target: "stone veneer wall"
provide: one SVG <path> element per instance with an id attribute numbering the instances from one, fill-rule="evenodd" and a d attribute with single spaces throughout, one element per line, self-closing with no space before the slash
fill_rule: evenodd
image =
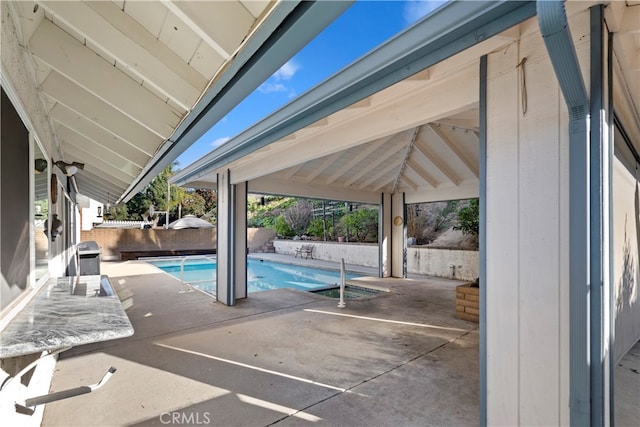
<path id="1" fill-rule="evenodd" d="M 474 322 L 479 323 L 479 287 L 471 287 L 470 283 L 456 286 L 456 316 L 457 318 Z"/>

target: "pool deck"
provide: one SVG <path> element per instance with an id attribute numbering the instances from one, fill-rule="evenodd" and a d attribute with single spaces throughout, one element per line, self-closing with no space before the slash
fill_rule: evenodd
<path id="1" fill-rule="evenodd" d="M 307 292 L 286 289 L 253 293 L 233 307 L 226 307 L 199 291 L 180 293 L 180 281 L 142 261 L 102 262 L 102 273 L 109 275 L 116 290 L 132 305 L 126 310 L 136 331 L 132 337 L 71 349 L 60 356 L 50 391 L 58 391 L 96 382 L 111 365 L 118 369 L 111 380 L 99 391 L 46 405 L 42 426 L 163 425 L 167 424 L 236 426 L 299 425 L 381 426 L 476 425 L 478 420 L 478 325 L 454 318 L 455 281 L 434 278 L 426 280 L 370 279 L 376 284 L 392 291 L 375 298 L 348 301 L 345 309 L 336 308 L 337 301 Z"/>
<path id="2" fill-rule="evenodd" d="M 379 297 L 349 301 L 344 309 L 336 308 L 337 301 L 307 292 L 283 289 L 253 293 L 233 307 L 224 306 L 200 291 L 180 293 L 180 281 L 142 261 L 102 262 L 102 273 L 110 276 L 113 285 L 129 306 L 127 312 L 136 331 L 132 337 L 74 348 L 60 355 L 51 386 L 51 392 L 94 383 L 112 366 L 118 369 L 109 383 L 95 392 L 46 405 L 42 426 L 197 425 L 236 426 L 307 425 L 330 426 L 477 426 L 479 414 L 478 325 L 455 318 L 455 286 L 461 282 L 415 275 L 408 280 L 367 278 L 367 284 L 391 290 Z M 616 424 L 632 426 L 640 414 L 637 399 L 640 342 L 616 369 Z M 292 256 L 261 254 L 264 259 L 296 261 Z M 335 267 L 335 263 L 305 260 L 304 265 Z"/>

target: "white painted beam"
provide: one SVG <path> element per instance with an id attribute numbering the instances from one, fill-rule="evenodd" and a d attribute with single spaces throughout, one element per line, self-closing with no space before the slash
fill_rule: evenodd
<path id="1" fill-rule="evenodd" d="M 206 24 L 206 19 L 210 17 L 210 15 L 198 16 L 198 13 L 194 12 L 187 2 L 176 2 L 169 0 L 162 0 L 163 4 L 176 16 L 193 31 L 208 45 L 222 57 L 226 60 L 230 57 L 233 52 L 233 49 L 224 47 L 217 41 L 215 36 L 211 34 L 208 30 L 209 25 Z M 240 28 L 248 28 L 250 25 L 245 24 Z"/>
<path id="2" fill-rule="evenodd" d="M 72 82 L 57 72 L 53 71 L 40 86 L 42 91 L 57 102 L 64 105 L 78 114 L 82 115 L 90 121 L 128 142 L 130 146 L 149 156 L 153 155 L 163 140 L 161 136 L 144 127 L 110 105 Z"/>
<path id="3" fill-rule="evenodd" d="M 306 163 L 301 163 L 301 164 L 291 167 L 289 171 L 287 171 L 284 175 L 286 179 L 290 179 L 292 178 L 299 172 L 303 169 Z"/>
<path id="4" fill-rule="evenodd" d="M 399 181 L 400 181 L 409 187 L 411 190 L 416 191 L 418 190 L 418 188 L 417 184 L 412 181 L 411 179 L 404 175 L 403 175 L 399 177 Z"/>
<path id="5" fill-rule="evenodd" d="M 426 183 L 432 188 L 436 188 L 438 185 L 437 181 L 432 177 L 430 173 L 425 170 L 422 166 L 414 161 L 410 157 L 407 161 L 407 165 Z"/>
<path id="6" fill-rule="evenodd" d="M 174 54 L 172 60 L 179 63 L 171 67 L 166 62 L 171 55 L 166 52 L 158 52 L 163 46 L 166 51 L 171 50 L 157 40 L 132 18 L 110 2 L 75 2 L 45 1 L 38 3 L 64 23 L 85 37 L 116 60 L 119 66 L 125 68 L 149 85 L 180 106 L 182 110 L 187 111 L 191 109 L 206 86 L 206 80 L 202 78 L 198 79 L 198 86 L 194 86 L 175 73 L 173 69 L 187 64 Z M 137 43 L 132 37 L 139 37 L 146 33 L 147 45 L 151 39 L 155 40 L 155 48 L 153 53 Z M 96 9 L 101 10 L 107 16 L 102 16 Z"/>
<path id="7" fill-rule="evenodd" d="M 329 200 L 339 200 L 363 203 L 380 204 L 380 193 L 359 190 L 340 187 L 306 183 L 301 182 L 284 180 L 269 176 L 249 181 L 249 191 L 253 193 L 274 194 L 288 196 L 305 197 Z"/>
<path id="8" fill-rule="evenodd" d="M 93 123 L 82 116 L 69 109 L 61 104 L 56 104 L 50 113 L 50 116 L 54 121 L 74 130 L 76 132 L 86 138 L 88 142 L 98 145 L 119 157 L 124 161 L 134 164 L 137 168 L 142 169 L 150 157 L 139 151 L 134 149 L 121 139 Z"/>
<path id="9" fill-rule="evenodd" d="M 315 178 L 321 174 L 328 168 L 337 161 L 337 159 L 344 153 L 338 152 L 332 155 L 328 156 L 320 165 L 305 178 L 305 182 L 312 182 Z"/>
<path id="10" fill-rule="evenodd" d="M 120 180 L 124 183 L 130 182 L 136 175 L 139 170 L 125 160 L 105 149 L 95 144 L 92 144 L 81 135 L 63 125 L 58 125 L 56 130 L 61 143 L 61 147 L 66 157 L 69 154 L 74 154 L 81 158 L 80 162 L 98 164 L 104 170 L 113 173 L 113 177 Z M 62 148 L 64 144 L 66 148 Z"/>
<path id="11" fill-rule="evenodd" d="M 406 143 L 398 143 L 390 148 L 385 154 L 385 156 L 381 156 L 369 163 L 358 172 L 352 176 L 347 180 L 344 183 L 345 186 L 350 186 L 362 178 L 368 173 L 375 169 L 379 166 L 387 161 L 392 156 L 399 151 L 406 147 Z"/>
<path id="12" fill-rule="evenodd" d="M 358 186 L 360 189 L 364 189 L 369 185 L 375 182 L 395 169 L 399 168 L 402 164 L 404 159 L 401 158 L 393 162 L 389 163 L 384 167 L 369 177 Z M 368 171 L 371 172 L 371 170 Z"/>
<path id="13" fill-rule="evenodd" d="M 449 137 L 438 127 L 431 124 L 428 124 L 429 129 L 450 149 L 452 153 L 456 155 L 460 160 L 473 175 L 477 178 L 479 177 L 479 167 L 478 163 L 471 160 L 469 158 L 464 152 L 463 150 L 456 141 Z"/>
<path id="14" fill-rule="evenodd" d="M 135 81 L 96 54 L 67 33 L 47 20 L 44 20 L 30 41 L 30 50 L 34 55 L 61 74 L 136 121 L 164 138 L 169 138 L 185 113 L 176 111 L 162 100 L 140 85 Z"/>
<path id="15" fill-rule="evenodd" d="M 414 147 L 421 153 L 448 179 L 455 185 L 458 185 L 459 179 L 453 170 L 432 150 L 428 147 L 421 141 L 416 141 Z"/>
<path id="16" fill-rule="evenodd" d="M 419 89 L 414 86 L 412 91 L 400 90 L 398 97 L 387 95 L 388 101 L 381 105 L 375 102 L 371 108 L 362 108 L 362 113 L 357 115 L 350 114 L 348 118 L 340 119 L 336 116 L 331 126 L 319 128 L 314 132 L 307 131 L 304 136 L 299 136 L 293 141 L 279 141 L 268 146 L 268 151 L 261 149 L 252 154 L 251 159 L 241 159 L 231 164 L 231 167 L 241 166 L 247 178 L 251 179 L 293 166 L 293 165 L 327 155 L 395 134 L 422 124 L 453 115 L 476 107 L 478 100 L 478 77 L 477 68 L 461 71 L 450 77 L 437 82 L 429 82 Z"/>
<path id="17" fill-rule="evenodd" d="M 405 193 L 406 201 L 407 204 L 414 203 L 423 203 L 441 201 L 477 198 L 479 193 L 479 183 L 474 181 L 461 183 L 457 186 L 449 185 L 442 185 L 435 189 L 424 186 L 418 187 L 417 191 Z"/>
<path id="18" fill-rule="evenodd" d="M 350 170 L 369 156 L 385 143 L 389 141 L 390 138 L 384 138 L 377 141 L 372 142 L 365 145 L 358 149 L 359 153 L 350 160 L 343 165 L 343 166 L 327 179 L 326 184 L 330 184 L 335 181 L 341 177 Z"/>
<path id="19" fill-rule="evenodd" d="M 80 193 L 85 195 L 89 192 L 101 197 L 96 197 L 96 200 L 107 200 L 113 203 L 124 190 L 123 188 L 112 184 L 100 177 L 95 175 L 91 170 L 86 170 L 76 175 L 76 179 Z M 86 193 L 83 188 L 88 188 Z"/>

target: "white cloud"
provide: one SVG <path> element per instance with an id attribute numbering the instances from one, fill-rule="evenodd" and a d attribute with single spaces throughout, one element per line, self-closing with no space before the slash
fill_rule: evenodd
<path id="1" fill-rule="evenodd" d="M 292 60 L 286 62 L 282 67 L 273 74 L 273 78 L 278 81 L 283 80 L 290 80 L 300 68 L 300 65 Z"/>
<path id="2" fill-rule="evenodd" d="M 260 92 L 265 94 L 279 92 L 284 92 L 288 91 L 288 88 L 284 85 L 280 83 L 272 83 L 266 82 L 261 85 L 260 85 L 258 89 Z"/>
<path id="3" fill-rule="evenodd" d="M 296 96 L 296 92 L 294 88 L 286 83 L 293 78 L 297 71 L 301 68 L 300 65 L 292 60 L 290 60 L 279 69 L 266 81 L 257 88 L 262 94 L 281 93 L 287 93 L 288 98 L 290 99 Z"/>
<path id="4" fill-rule="evenodd" d="M 415 22 L 426 15 L 433 10 L 445 2 L 446 1 L 438 0 L 433 1 L 427 0 L 418 0 L 416 1 L 408 1 L 405 6 L 403 14 L 405 20 L 407 24 L 411 24 Z"/>
<path id="5" fill-rule="evenodd" d="M 231 139 L 230 137 L 226 136 L 224 137 L 218 138 L 214 140 L 211 144 L 212 148 L 216 148 L 222 145 Z"/>

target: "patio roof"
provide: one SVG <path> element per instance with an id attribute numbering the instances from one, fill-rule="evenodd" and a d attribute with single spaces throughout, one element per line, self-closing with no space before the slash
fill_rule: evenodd
<path id="1" fill-rule="evenodd" d="M 87 2 L 29 1 L 3 2 L 3 27 L 9 14 L 16 31 L 3 30 L 3 44 L 16 42 L 29 67 L 57 145 L 55 152 L 49 154 L 57 160 L 82 162 L 86 166 L 75 178 L 80 193 L 105 202 L 128 199 L 178 156 L 351 4 L 351 2 L 250 1 L 177 1 L 129 2 L 121 0 L 110 2 Z M 3 68 L 11 63 L 3 57 Z"/>
<path id="2" fill-rule="evenodd" d="M 532 3 L 520 2 L 455 2 L 448 4 L 260 122 L 173 176 L 169 182 L 185 186 L 215 188 L 217 171 L 231 169 L 231 183 L 249 181 L 249 191 L 371 202 L 379 202 L 381 193 L 406 192 L 407 203 L 455 198 L 477 197 L 478 192 L 479 60 L 481 56 L 503 48 L 517 40 L 522 33 L 538 26 L 508 24 L 531 17 L 536 13 Z M 640 67 L 636 64 L 640 48 L 637 26 L 640 8 L 615 1 L 608 10 L 608 22 L 615 22 L 616 72 L 623 77 L 624 87 L 618 89 L 628 106 L 619 110 L 634 133 L 638 131 L 640 100 L 631 94 L 640 92 Z M 594 2 L 584 2 L 579 7 L 588 8 Z"/>

